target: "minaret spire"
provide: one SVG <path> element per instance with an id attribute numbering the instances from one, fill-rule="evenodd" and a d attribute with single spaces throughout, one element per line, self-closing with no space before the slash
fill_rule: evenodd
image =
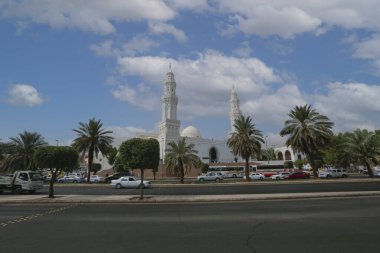
<path id="1" fill-rule="evenodd" d="M 235 120 L 238 118 L 242 115 L 239 105 L 239 102 L 236 91 L 235 90 L 235 85 L 232 86 L 230 102 L 231 109 L 229 115 L 230 113 L 231 129 L 231 133 L 235 132 L 235 126 L 234 128 Z"/>
<path id="2" fill-rule="evenodd" d="M 166 74 L 166 78 L 164 82 L 164 90 L 162 98 L 162 116 L 159 128 L 160 155 L 160 157 L 164 160 L 165 152 L 169 142 L 176 142 L 179 140 L 180 134 L 179 135 L 180 122 L 177 118 L 177 112 L 178 98 L 176 94 L 176 82 L 174 77 L 174 73 L 172 72 L 171 63 L 169 63 L 169 69 Z"/>

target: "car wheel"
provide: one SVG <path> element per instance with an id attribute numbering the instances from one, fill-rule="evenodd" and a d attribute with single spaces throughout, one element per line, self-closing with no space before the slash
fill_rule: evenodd
<path id="1" fill-rule="evenodd" d="M 198 181 L 202 182 L 206 181 L 202 178 Z"/>
<path id="2" fill-rule="evenodd" d="M 17 186 L 11 191 L 15 194 L 21 194 L 22 192 L 22 187 L 21 186 Z"/>
<path id="3" fill-rule="evenodd" d="M 326 178 L 329 179 L 331 178 L 331 175 L 327 175 Z"/>
<path id="4" fill-rule="evenodd" d="M 260 177 L 260 180 L 264 180 L 264 178 L 262 177 Z"/>
<path id="5" fill-rule="evenodd" d="M 232 178 L 237 178 L 237 176 L 238 175 L 234 174 L 233 173 Z"/>
<path id="6" fill-rule="evenodd" d="M 59 180 L 58 183 L 63 183 L 63 181 L 61 180 Z"/>
<path id="7" fill-rule="evenodd" d="M 119 183 L 117 184 L 116 184 L 115 188 L 117 189 L 121 189 L 122 187 L 120 183 Z"/>
<path id="8" fill-rule="evenodd" d="M 215 180 L 216 182 L 220 182 L 220 178 L 216 178 Z"/>
<path id="9" fill-rule="evenodd" d="M 345 175 L 342 175 L 342 178 L 347 178 L 347 175 L 343 174 Z"/>
<path id="10" fill-rule="evenodd" d="M 74 183 L 78 183 L 78 181 L 76 180 L 73 181 Z"/>

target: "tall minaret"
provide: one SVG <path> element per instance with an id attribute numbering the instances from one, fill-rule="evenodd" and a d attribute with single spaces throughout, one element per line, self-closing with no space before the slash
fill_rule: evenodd
<path id="1" fill-rule="evenodd" d="M 230 102 L 231 109 L 229 115 L 230 113 L 231 129 L 231 133 L 235 132 L 235 126 L 234 128 L 235 119 L 236 119 L 242 115 L 241 111 L 239 107 L 239 101 L 237 97 L 237 94 L 235 90 L 234 85 L 232 88 Z"/>
<path id="2" fill-rule="evenodd" d="M 169 70 L 166 75 L 166 79 L 164 82 L 164 93 L 162 97 L 162 117 L 161 121 L 159 125 L 159 138 L 158 140 L 160 144 L 160 158 L 164 159 L 165 155 L 165 151 L 168 147 L 168 143 L 173 142 L 177 142 L 181 136 L 179 131 L 180 127 L 180 122 L 177 118 L 177 112 L 178 98 L 176 95 L 176 84 L 173 73 L 171 68 L 171 64 L 169 64 Z"/>

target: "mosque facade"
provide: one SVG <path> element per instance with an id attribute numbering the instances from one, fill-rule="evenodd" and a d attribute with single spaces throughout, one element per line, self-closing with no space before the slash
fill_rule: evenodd
<path id="1" fill-rule="evenodd" d="M 170 65 L 169 70 L 166 74 L 166 78 L 164 82 L 164 91 L 161 99 L 162 103 L 162 116 L 159 125 L 159 132 L 157 138 L 160 144 L 160 158 L 164 159 L 170 142 L 177 142 L 182 138 L 186 138 L 186 143 L 190 143 L 194 144 L 194 149 L 198 151 L 197 155 L 204 163 L 233 162 L 236 158 L 231 152 L 227 144 L 228 133 L 226 133 L 226 140 L 219 140 L 203 138 L 201 132 L 195 127 L 191 125 L 186 127 L 180 132 L 180 122 L 177 117 L 178 96 L 176 94 L 176 83 L 173 72 Z M 229 115 L 231 126 L 231 132 L 234 132 L 234 121 L 241 115 L 241 111 L 239 107 L 239 101 L 235 89 L 232 87 L 230 103 L 231 107 Z"/>

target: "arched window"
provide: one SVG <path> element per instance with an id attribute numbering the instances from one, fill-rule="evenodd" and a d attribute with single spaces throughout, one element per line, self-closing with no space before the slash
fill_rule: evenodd
<path id="1" fill-rule="evenodd" d="M 213 148 L 210 148 L 209 153 L 209 161 L 210 163 L 214 163 L 218 162 L 217 151 L 215 147 L 211 147 Z"/>
<path id="2" fill-rule="evenodd" d="M 283 153 L 282 152 L 278 152 L 277 156 L 277 160 L 284 160 L 283 155 Z"/>
<path id="3" fill-rule="evenodd" d="M 293 160 L 291 158 L 291 154 L 289 150 L 286 150 L 285 153 L 285 160 Z"/>

